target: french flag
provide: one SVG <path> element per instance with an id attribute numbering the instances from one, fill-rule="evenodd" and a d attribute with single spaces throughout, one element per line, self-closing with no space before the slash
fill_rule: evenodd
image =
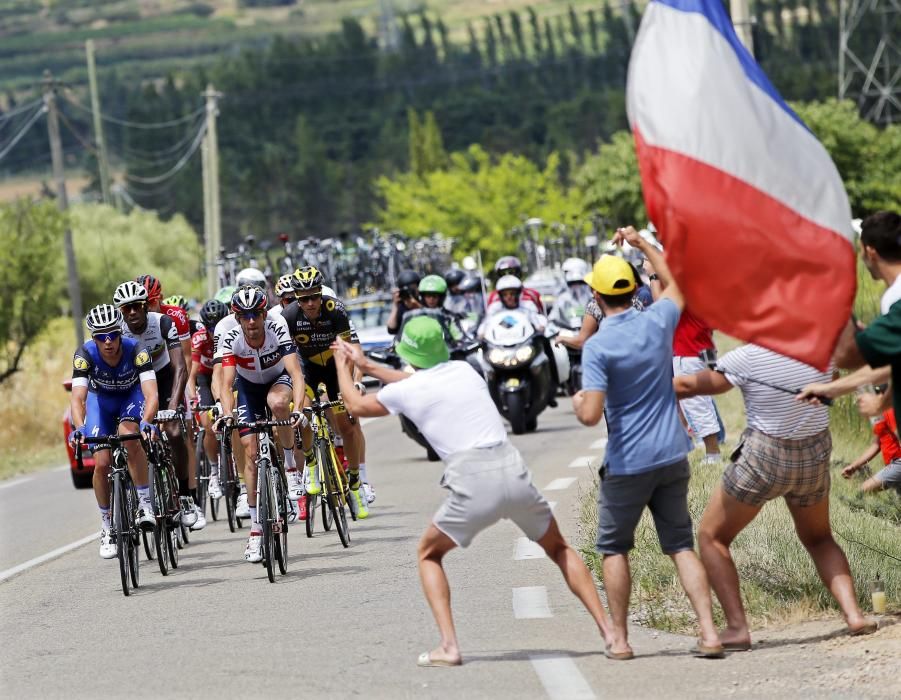
<path id="1" fill-rule="evenodd" d="M 827 152 L 784 101 L 736 35 L 720 0 L 652 0 L 645 10 L 630 60 L 627 90 L 627 108 L 636 146 L 646 208 L 665 248 L 667 260 L 691 310 L 712 327 L 823 369 L 828 365 L 839 334 L 849 318 L 856 291 L 856 269 L 850 206 L 840 177 Z"/>

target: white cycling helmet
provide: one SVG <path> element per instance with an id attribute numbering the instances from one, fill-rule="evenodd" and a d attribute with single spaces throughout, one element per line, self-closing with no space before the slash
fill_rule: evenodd
<path id="1" fill-rule="evenodd" d="M 281 275 L 276 283 L 274 291 L 277 296 L 281 297 L 288 294 L 294 294 L 295 292 L 291 282 L 292 278 L 291 274 Z"/>
<path id="2" fill-rule="evenodd" d="M 496 291 L 499 293 L 506 290 L 516 289 L 517 291 L 521 291 L 523 287 L 522 281 L 514 275 L 503 275 L 497 282 L 495 286 Z"/>
<path id="3" fill-rule="evenodd" d="M 321 289 L 324 296 L 329 296 L 337 298 L 336 292 L 330 287 L 324 284 Z"/>
<path id="4" fill-rule="evenodd" d="M 129 280 L 119 285 L 115 290 L 113 294 L 113 303 L 118 308 L 131 303 L 142 302 L 146 303 L 148 299 L 148 293 L 145 287 L 141 284 L 133 280 Z"/>
<path id="5" fill-rule="evenodd" d="M 590 268 L 587 262 L 579 258 L 572 257 L 565 260 L 562 265 L 562 269 L 566 283 L 584 282 L 585 277 L 589 274 Z"/>
<path id="6" fill-rule="evenodd" d="M 88 313 L 86 317 L 86 323 L 89 330 L 92 334 L 107 332 L 120 329 L 122 320 L 122 315 L 120 311 L 112 305 L 106 304 L 101 304 L 92 308 Z"/>
<path id="7" fill-rule="evenodd" d="M 259 270 L 255 268 L 245 268 L 238 272 L 235 281 L 235 285 L 239 287 L 247 285 L 253 285 L 265 290 L 267 282 L 263 273 Z"/>

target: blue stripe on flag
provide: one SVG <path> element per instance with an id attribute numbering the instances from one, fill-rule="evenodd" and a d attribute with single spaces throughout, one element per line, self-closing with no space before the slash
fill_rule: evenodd
<path id="1" fill-rule="evenodd" d="M 726 40 L 735 52 L 748 79 L 757 86 L 775 102 L 791 117 L 806 129 L 807 127 L 794 111 L 787 105 L 762 69 L 738 38 L 723 5 L 720 0 L 653 0 L 653 2 L 684 12 L 702 14 L 710 23 Z"/>

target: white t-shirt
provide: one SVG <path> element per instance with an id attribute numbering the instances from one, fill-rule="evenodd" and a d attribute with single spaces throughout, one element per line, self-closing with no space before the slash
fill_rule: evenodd
<path id="1" fill-rule="evenodd" d="M 901 299 L 901 275 L 898 275 L 893 283 L 886 290 L 882 296 L 880 304 L 881 312 L 883 315 L 887 314 L 892 305 Z"/>
<path id="2" fill-rule="evenodd" d="M 814 435 L 829 427 L 829 408 L 797 401 L 794 395 L 747 380 L 743 377 L 760 380 L 791 390 L 799 389 L 810 383 L 824 383 L 832 380 L 831 372 L 822 372 L 801 362 L 756 345 L 748 344 L 725 354 L 717 363 L 718 368 L 725 370 L 725 377 L 733 385 L 741 389 L 745 406 L 747 426 L 779 439 L 800 439 Z"/>
<path id="3" fill-rule="evenodd" d="M 489 393 L 486 383 L 466 361 L 448 361 L 426 370 L 418 370 L 408 378 L 384 386 L 377 395 L 379 402 L 393 414 L 402 414 L 411 419 L 440 457 L 445 461 L 451 454 L 471 449 L 495 446 L 507 441 L 505 427 Z"/>

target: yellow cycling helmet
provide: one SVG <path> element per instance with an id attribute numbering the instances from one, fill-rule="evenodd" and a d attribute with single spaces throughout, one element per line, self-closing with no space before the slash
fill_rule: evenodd
<path id="1" fill-rule="evenodd" d="M 324 278 L 317 268 L 310 266 L 306 266 L 297 269 L 292 276 L 291 284 L 296 292 L 308 292 L 317 288 L 321 289 L 324 283 Z"/>

